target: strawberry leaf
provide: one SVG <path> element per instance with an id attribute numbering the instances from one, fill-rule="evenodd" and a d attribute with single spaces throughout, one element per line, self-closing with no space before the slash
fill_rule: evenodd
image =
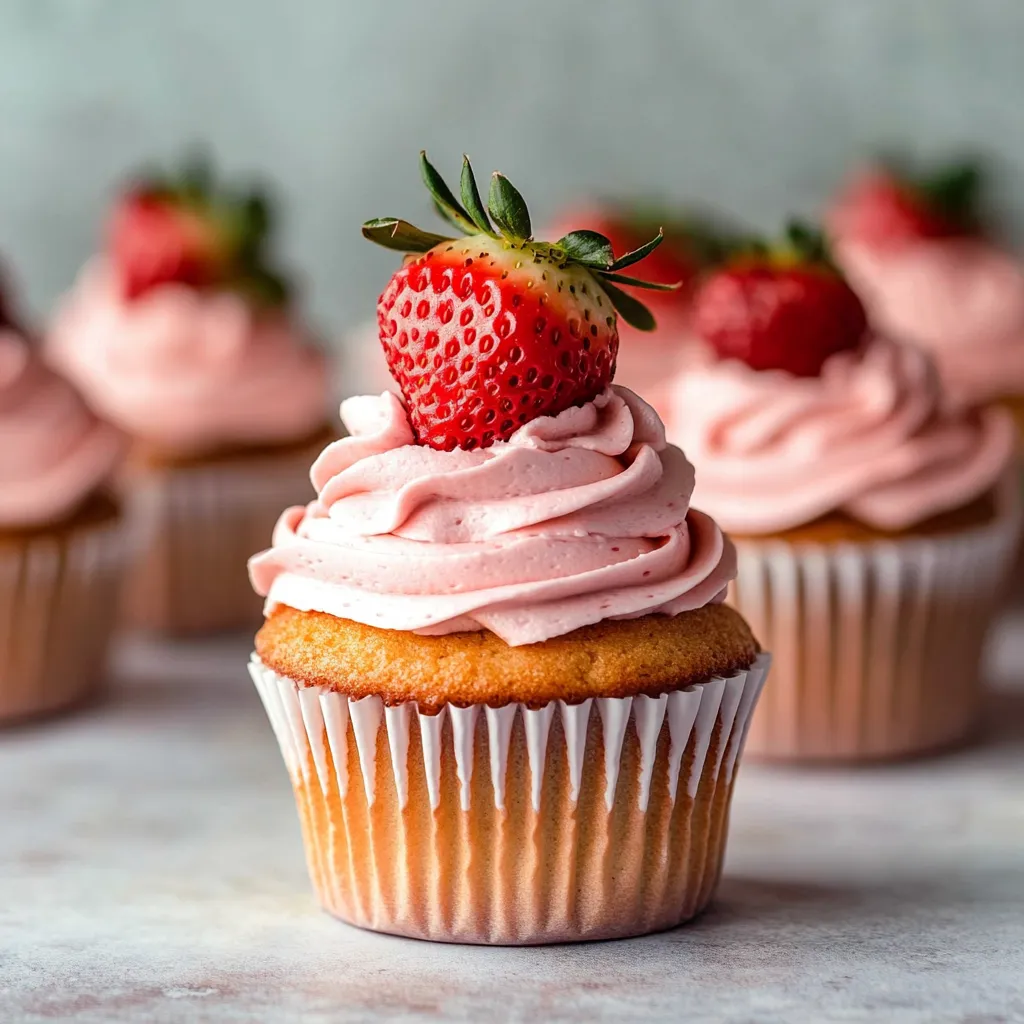
<path id="1" fill-rule="evenodd" d="M 363 223 L 362 233 L 365 238 L 387 248 L 403 252 L 425 252 L 442 242 L 451 241 L 450 237 L 438 235 L 424 231 L 405 221 L 397 218 L 378 218 Z"/>
<path id="2" fill-rule="evenodd" d="M 599 272 L 602 281 L 611 281 L 625 286 L 642 288 L 656 291 L 669 292 L 678 290 L 683 282 L 665 283 L 647 281 L 612 272 Z"/>
<path id="3" fill-rule="evenodd" d="M 470 216 L 462 207 L 440 175 L 430 163 L 424 149 L 420 154 L 421 172 L 424 183 L 443 217 L 456 228 L 472 234 L 476 232 L 476 227 Z"/>
<path id="4" fill-rule="evenodd" d="M 638 300 L 611 284 L 608 280 L 606 275 L 600 275 L 598 279 L 600 284 L 610 299 L 615 310 L 627 324 L 641 331 L 653 331 L 656 326 L 655 320 L 649 309 Z"/>
<path id="5" fill-rule="evenodd" d="M 468 157 L 464 155 L 460 184 L 461 196 L 463 204 L 473 222 L 479 230 L 490 235 L 495 235 L 480 196 L 475 178 Z"/>
<path id="6" fill-rule="evenodd" d="M 491 217 L 504 236 L 510 240 L 520 242 L 529 240 L 532 236 L 531 222 L 526 204 L 522 196 L 506 177 L 496 170 L 492 175 L 488 200 L 488 209 Z"/>
<path id="7" fill-rule="evenodd" d="M 607 269 L 611 266 L 614 256 L 611 244 L 607 237 L 591 230 L 577 230 L 563 236 L 556 244 L 565 251 L 572 260 L 589 267 Z"/>
<path id="8" fill-rule="evenodd" d="M 657 236 L 636 249 L 626 253 L 615 259 L 608 269 L 615 271 L 621 270 L 638 262 L 645 258 L 661 244 L 664 238 L 663 229 L 659 227 Z"/>

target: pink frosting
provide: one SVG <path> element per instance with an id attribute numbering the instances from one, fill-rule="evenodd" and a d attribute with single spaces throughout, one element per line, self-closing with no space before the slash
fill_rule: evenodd
<path id="1" fill-rule="evenodd" d="M 68 382 L 47 368 L 18 333 L 0 327 L 0 465 L 0 526 L 18 528 L 42 525 L 59 519 L 70 513 L 111 474 L 124 447 L 122 435 L 96 418 Z"/>
<path id="2" fill-rule="evenodd" d="M 736 361 L 710 363 L 692 370 L 677 383 L 670 432 L 685 448 L 698 470 L 695 497 L 727 530 L 750 534 L 771 533 L 806 524 L 830 512 L 841 511 L 872 527 L 896 531 L 968 503 L 994 486 L 1013 458 L 1015 442 L 1013 422 L 1002 409 L 991 408 L 972 415 L 949 412 L 930 359 L 919 349 L 874 339 L 861 351 L 833 355 L 818 378 L 797 378 L 781 372 L 757 372 Z"/>
<path id="3" fill-rule="evenodd" d="M 626 388 L 613 387 L 586 405 L 527 423 L 506 442 L 484 450 L 443 452 L 416 445 L 401 400 L 393 394 L 348 399 L 341 414 L 352 435 L 327 447 L 313 466 L 312 479 L 319 497 L 306 508 L 287 509 L 275 530 L 272 548 L 250 560 L 254 588 L 268 598 L 268 611 L 280 603 L 381 627 L 432 634 L 487 628 L 513 646 L 537 642 L 604 619 L 632 618 L 652 613 L 675 614 L 721 600 L 736 567 L 733 547 L 709 517 L 688 507 L 694 470 L 678 448 L 666 444 L 663 426 L 654 411 Z"/>
<path id="4" fill-rule="evenodd" d="M 1024 394 L 1024 264 L 981 239 L 957 238 L 920 241 L 907 246 L 880 249 L 855 241 L 840 241 L 836 250 L 842 266 L 862 298 L 876 327 L 891 337 L 921 345 L 933 352 L 949 393 L 959 403 L 973 404 L 1012 394 Z"/>
<path id="5" fill-rule="evenodd" d="M 174 451 L 200 451 L 231 443 L 253 444 L 283 442 L 309 435 L 327 420 L 328 378 L 325 360 L 284 313 L 258 315 L 242 297 L 230 292 L 209 293 L 178 285 L 166 285 L 126 303 L 110 266 L 100 257 L 87 266 L 54 321 L 47 345 L 48 357 L 76 382 L 95 409 L 133 435 Z"/>

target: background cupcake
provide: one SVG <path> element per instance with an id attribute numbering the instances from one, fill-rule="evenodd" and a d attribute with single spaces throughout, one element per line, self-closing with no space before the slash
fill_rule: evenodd
<path id="1" fill-rule="evenodd" d="M 751 750 L 763 756 L 799 759 L 852 759 L 902 756 L 961 741 L 977 723 L 980 701 L 978 664 L 984 636 L 1006 575 L 1018 528 L 1017 499 L 1007 471 L 1015 449 L 1012 424 L 1004 410 L 951 413 L 926 353 L 865 334 L 864 312 L 842 279 L 816 251 L 790 246 L 753 255 L 710 278 L 695 302 L 697 327 L 723 359 L 693 369 L 676 383 L 671 431 L 697 467 L 696 498 L 736 539 L 740 567 L 731 599 L 774 653 L 773 687 L 752 726 Z"/>
<path id="2" fill-rule="evenodd" d="M 119 432 L 97 420 L 68 383 L 43 364 L 0 301 L 0 492 L 0 722 L 54 711 L 87 698 L 99 683 L 115 614 L 125 552 L 119 505 L 106 487 L 125 446 Z"/>
<path id="3" fill-rule="evenodd" d="M 1021 426 L 1024 421 L 1024 263 L 989 237 L 978 208 L 979 172 L 973 165 L 958 165 L 941 170 L 928 178 L 914 179 L 882 166 L 867 169 L 854 176 L 834 203 L 828 220 L 837 259 L 864 302 L 874 325 L 889 337 L 923 346 L 933 353 L 951 398 L 962 404 L 977 404 L 997 399 L 1007 400 Z"/>
<path id="4" fill-rule="evenodd" d="M 124 483 L 146 543 L 128 589 L 127 614 L 136 625 L 172 632 L 224 629 L 246 625 L 258 614 L 244 573 L 247 553 L 269 534 L 281 502 L 300 499 L 310 491 L 306 475 L 310 457 L 327 439 L 327 366 L 290 304 L 284 281 L 267 268 L 265 248 L 270 225 L 266 205 L 259 196 L 215 189 L 201 170 L 177 180 L 149 180 L 134 184 L 118 202 L 111 217 L 106 250 L 88 263 L 56 316 L 48 340 L 48 357 L 79 384 L 91 405 L 134 439 Z"/>
<path id="5" fill-rule="evenodd" d="M 627 389 L 610 387 L 617 341 L 615 307 L 637 307 L 595 268 L 612 262 L 582 264 L 569 250 L 533 242 L 523 199 L 498 175 L 485 213 L 466 165 L 463 208 L 424 164 L 435 198 L 467 236 L 439 241 L 398 220 L 369 222 L 365 233 L 416 253 L 392 278 L 378 306 L 382 342 L 402 394 L 350 399 L 341 410 L 352 436 L 328 446 L 312 468 L 317 501 L 284 513 L 270 550 L 252 559 L 253 582 L 269 600 L 251 669 L 287 761 L 298 801 L 312 880 L 326 909 L 363 927 L 427 938 L 474 942 L 533 943 L 631 935 L 677 925 L 706 906 L 720 874 L 735 767 L 767 664 L 744 621 L 720 601 L 734 570 L 734 551 L 712 520 L 688 507 L 694 472 L 650 408 Z"/>

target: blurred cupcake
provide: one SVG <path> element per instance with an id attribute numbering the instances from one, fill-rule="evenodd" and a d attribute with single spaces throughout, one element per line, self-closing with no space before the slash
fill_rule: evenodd
<path id="1" fill-rule="evenodd" d="M 265 248 L 270 223 L 262 198 L 213 189 L 205 177 L 193 174 L 178 181 L 147 181 L 134 184 L 118 201 L 111 217 L 106 250 L 88 263 L 56 316 L 48 340 L 48 358 L 77 382 L 93 408 L 133 437 L 124 483 L 146 545 L 129 583 L 125 612 L 133 624 L 173 634 L 243 627 L 259 615 L 244 572 L 247 554 L 269 535 L 281 504 L 309 495 L 308 461 L 329 437 L 326 364 L 288 300 L 285 284 L 266 267 Z"/>
<path id="2" fill-rule="evenodd" d="M 88 698 L 99 684 L 114 620 L 125 555 L 125 538 L 118 502 L 106 488 L 125 445 L 117 431 L 97 420 L 71 386 L 43 364 L 0 303 L 0 514 L 0 723 L 59 710 Z"/>
<path id="3" fill-rule="evenodd" d="M 639 305 L 566 250 L 532 241 L 522 198 L 497 175 L 486 213 L 471 187 L 474 235 L 443 241 L 397 221 L 369 222 L 367 236 L 415 253 L 391 279 L 378 308 L 388 360 L 404 395 L 352 398 L 341 406 L 351 436 L 327 447 L 312 469 L 318 500 L 283 514 L 271 548 L 250 563 L 254 585 L 269 598 L 251 669 L 283 751 L 297 797 L 313 884 L 324 907 L 345 920 L 374 930 L 452 941 L 520 944 L 625 936 L 674 926 L 700 912 L 714 891 L 723 858 L 730 797 L 747 723 L 768 664 L 740 615 L 720 602 L 735 568 L 733 549 L 712 520 L 688 507 L 694 472 L 650 408 L 627 389 L 610 386 L 617 340 L 615 307 Z M 467 224 L 471 213 L 456 203 L 450 214 Z M 446 198 L 428 164 L 435 197 Z"/>
<path id="4" fill-rule="evenodd" d="M 641 330 L 621 322 L 616 380 L 640 394 L 661 414 L 668 397 L 667 385 L 692 357 L 695 339 L 692 332 L 690 303 L 702 273 L 721 260 L 738 237 L 738 231 L 717 214 L 686 214 L 659 206 L 629 206 L 621 204 L 595 202 L 565 210 L 547 234 L 555 239 L 581 228 L 606 236 L 616 253 L 630 253 L 642 248 L 661 229 L 665 240 L 645 258 L 645 272 L 650 279 L 668 284 L 679 283 L 679 289 L 652 293 L 645 300 L 655 320 L 655 330 Z"/>
<path id="5" fill-rule="evenodd" d="M 974 166 L 962 165 L 943 170 L 929 179 L 912 180 L 884 167 L 868 168 L 853 178 L 834 204 L 829 220 L 837 259 L 865 303 L 872 323 L 890 337 L 922 346 L 933 353 L 949 395 L 959 404 L 974 405 L 997 399 L 1006 400 L 1024 432 L 1024 263 L 986 236 L 977 210 L 978 172 Z"/>
<path id="6" fill-rule="evenodd" d="M 774 653 L 773 687 L 751 727 L 750 750 L 757 755 L 786 759 L 850 760 L 900 757 L 962 741 L 977 724 L 980 700 L 979 662 L 984 636 L 1006 577 L 1017 534 L 1019 511 L 1010 468 L 1014 447 L 1013 424 L 1003 409 L 951 412 L 927 353 L 865 333 L 865 315 L 851 290 L 816 249 L 790 244 L 785 250 L 752 255 L 711 277 L 695 300 L 695 323 L 722 359 L 693 369 L 676 383 L 670 432 L 693 460 L 697 474 L 695 497 L 735 538 L 740 562 L 731 600 Z"/>

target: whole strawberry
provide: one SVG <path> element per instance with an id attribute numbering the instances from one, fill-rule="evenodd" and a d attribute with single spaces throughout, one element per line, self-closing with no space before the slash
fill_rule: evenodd
<path id="1" fill-rule="evenodd" d="M 793 223 L 783 244 L 775 247 L 756 245 L 738 255 L 704 282 L 694 299 L 694 329 L 723 359 L 738 359 L 756 370 L 782 370 L 801 377 L 818 376 L 825 361 L 833 354 L 859 347 L 868 326 L 863 305 L 837 269 L 830 263 L 820 234 Z"/>
<path id="2" fill-rule="evenodd" d="M 618 348 L 617 315 L 641 330 L 654 328 L 651 312 L 617 285 L 671 290 L 677 285 L 654 285 L 618 273 L 653 252 L 663 235 L 616 259 L 607 237 L 592 231 L 571 232 L 554 243 L 533 241 L 528 209 L 520 193 L 498 172 L 493 175 L 485 209 L 468 158 L 462 163 L 461 204 L 422 153 L 422 175 L 440 213 L 463 234 L 456 239 L 430 234 L 394 217 L 369 221 L 362 227 L 365 238 L 406 253 L 419 253 L 394 274 L 377 304 L 380 337 L 391 373 L 400 386 L 418 442 L 441 450 L 472 449 L 506 439 L 521 425 L 539 416 L 555 414 L 597 396 L 613 378 Z"/>
<path id="3" fill-rule="evenodd" d="M 269 228 L 266 202 L 258 193 L 239 194 L 216 189 L 205 166 L 197 165 L 176 178 L 149 178 L 133 183 L 116 202 L 108 223 L 108 249 L 126 299 L 133 300 L 162 285 L 175 283 L 197 288 L 224 287 L 246 292 L 253 298 L 273 304 L 282 301 L 286 292 L 282 280 L 266 267 L 264 250 Z"/>
<path id="4" fill-rule="evenodd" d="M 830 218 L 830 228 L 838 238 L 861 242 L 877 247 L 894 247 L 921 240 L 950 237 L 974 232 L 978 229 L 977 197 L 980 181 L 979 168 L 973 163 L 961 163 L 942 168 L 929 176 L 914 177 L 891 166 L 880 165 L 864 171 L 852 179 L 835 205 Z"/>

